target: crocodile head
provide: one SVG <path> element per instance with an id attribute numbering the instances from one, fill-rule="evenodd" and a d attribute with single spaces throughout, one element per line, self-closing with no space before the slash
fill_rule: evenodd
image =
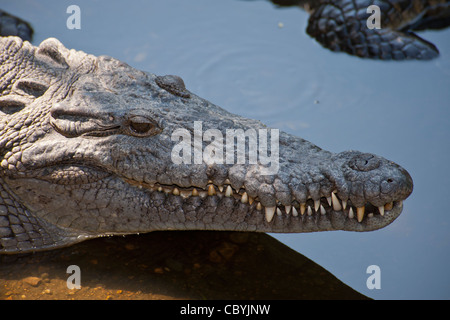
<path id="1" fill-rule="evenodd" d="M 265 126 L 259 121 L 244 118 L 230 113 L 188 91 L 178 76 L 158 76 L 137 70 L 113 58 L 98 57 L 67 49 L 55 39 L 46 40 L 37 48 L 16 38 L 2 38 L 1 42 L 7 53 L 0 55 L 11 76 L 1 83 L 0 109 L 3 113 L 0 124 L 1 177 L 0 232 L 0 251 L 11 252 L 45 249 L 67 245 L 89 238 L 107 235 L 138 233 L 159 230 L 224 230 L 274 232 L 306 232 L 332 230 L 367 231 L 378 229 L 391 223 L 402 211 L 402 203 L 412 192 L 413 184 L 410 175 L 397 164 L 372 154 L 350 151 L 335 154 L 324 150 L 305 140 Z"/>

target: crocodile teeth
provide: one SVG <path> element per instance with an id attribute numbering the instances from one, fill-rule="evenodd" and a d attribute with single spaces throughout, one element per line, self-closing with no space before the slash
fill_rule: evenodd
<path id="1" fill-rule="evenodd" d="M 352 207 L 350 207 L 348 217 L 351 219 L 355 218 L 354 217 L 354 213 Z"/>
<path id="2" fill-rule="evenodd" d="M 357 218 L 358 222 L 361 222 L 363 219 L 365 211 L 365 207 L 363 206 L 361 207 L 357 207 Z"/>
<path id="3" fill-rule="evenodd" d="M 390 211 L 388 210 L 392 210 L 393 206 L 393 202 L 389 202 L 391 203 L 388 203 L 384 205 L 384 209 Z"/>
<path id="4" fill-rule="evenodd" d="M 331 196 L 326 198 L 329 206 L 333 205 L 332 204 L 332 197 Z"/>
<path id="5" fill-rule="evenodd" d="M 314 200 L 314 208 L 315 212 L 317 212 L 320 206 L 320 200 Z"/>
<path id="6" fill-rule="evenodd" d="M 285 206 L 285 210 L 287 214 L 289 214 L 291 210 L 291 206 Z"/>
<path id="7" fill-rule="evenodd" d="M 172 194 L 177 196 L 181 194 L 180 193 L 179 189 L 175 187 L 172 192 Z"/>
<path id="8" fill-rule="evenodd" d="M 300 211 L 301 215 L 304 215 L 306 208 L 306 204 L 300 204 Z"/>
<path id="9" fill-rule="evenodd" d="M 384 206 L 379 206 L 378 209 L 380 213 L 381 216 L 384 216 Z"/>
<path id="10" fill-rule="evenodd" d="M 336 211 L 341 211 L 342 209 L 342 207 L 338 199 L 334 193 L 331 194 L 331 195 L 333 210 Z"/>
<path id="11" fill-rule="evenodd" d="M 224 187 L 222 186 L 218 186 L 219 191 L 222 192 L 223 192 Z"/>
<path id="12" fill-rule="evenodd" d="M 211 183 L 208 187 L 208 195 L 211 196 L 215 195 L 216 193 L 216 191 L 213 185 Z"/>
<path id="13" fill-rule="evenodd" d="M 298 212 L 295 207 L 292 207 L 292 214 L 295 218 L 296 217 L 298 216 Z"/>
<path id="14" fill-rule="evenodd" d="M 195 187 L 192 191 L 192 196 L 198 196 L 199 194 L 196 188 Z"/>
<path id="15" fill-rule="evenodd" d="M 241 203 L 245 203 L 244 204 L 248 202 L 248 196 L 246 192 L 244 192 L 241 198 Z"/>
<path id="16" fill-rule="evenodd" d="M 311 216 L 312 215 L 312 211 L 311 206 L 308 206 L 307 213 L 308 216 Z"/>
<path id="17" fill-rule="evenodd" d="M 346 209 L 347 205 L 347 201 L 346 200 L 342 200 L 342 206 L 344 210 Z"/>
<path id="18" fill-rule="evenodd" d="M 252 205 L 253 201 L 254 203 L 254 198 L 253 198 L 249 196 L 248 199 L 249 204 Z"/>
<path id="19" fill-rule="evenodd" d="M 191 196 L 192 194 L 192 192 L 190 191 L 181 190 L 180 193 L 180 194 L 183 198 L 187 198 Z"/>
<path id="20" fill-rule="evenodd" d="M 163 191 L 167 194 L 171 193 L 172 191 L 172 189 L 168 188 L 163 188 Z"/>
<path id="21" fill-rule="evenodd" d="M 266 207 L 265 210 L 265 217 L 267 222 L 271 222 L 274 216 L 275 211 L 276 207 Z"/>
<path id="22" fill-rule="evenodd" d="M 326 213 L 326 211 L 324 207 L 322 206 L 324 205 L 320 205 L 320 211 L 322 215 L 325 215 Z"/>
<path id="23" fill-rule="evenodd" d="M 256 206 L 256 210 L 261 211 L 262 210 L 262 206 L 260 202 L 258 202 Z"/>
<path id="24" fill-rule="evenodd" d="M 277 207 L 276 212 L 278 216 L 281 216 L 282 214 L 281 210 L 279 210 L 281 209 Z"/>
<path id="25" fill-rule="evenodd" d="M 226 197 L 230 197 L 231 196 L 233 192 L 231 187 L 229 184 L 226 189 L 225 194 Z"/>

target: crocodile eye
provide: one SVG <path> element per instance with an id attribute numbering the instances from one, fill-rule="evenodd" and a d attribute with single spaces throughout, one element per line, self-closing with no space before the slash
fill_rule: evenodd
<path id="1" fill-rule="evenodd" d="M 130 124 L 130 128 L 135 132 L 139 134 L 144 134 L 149 131 L 152 127 L 153 126 L 149 123 L 145 123 L 131 122 Z"/>
<path id="2" fill-rule="evenodd" d="M 137 136 L 147 136 L 155 134 L 159 131 L 157 127 L 153 122 L 148 119 L 144 117 L 141 117 L 137 116 L 139 117 L 134 117 L 129 120 L 128 126 L 131 134 Z"/>

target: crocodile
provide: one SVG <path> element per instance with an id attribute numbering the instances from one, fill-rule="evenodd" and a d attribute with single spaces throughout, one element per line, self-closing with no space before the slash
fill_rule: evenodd
<path id="1" fill-rule="evenodd" d="M 450 0 L 444 0 L 270 0 L 278 6 L 299 6 L 307 11 L 310 15 L 306 32 L 324 47 L 336 52 L 343 52 L 363 58 L 387 60 L 406 60 L 410 59 L 427 60 L 435 58 L 440 54 L 435 45 L 423 39 L 413 32 L 426 29 L 439 29 L 447 27 L 450 23 Z M 372 22 L 372 16 L 375 12 L 372 5 L 378 6 L 380 15 L 379 28 L 368 27 Z"/>
<path id="2" fill-rule="evenodd" d="M 54 249 L 96 237 L 142 233 L 160 230 L 215 230 L 294 233 L 339 230 L 356 231 L 372 231 L 389 225 L 401 214 L 404 201 L 413 191 L 413 181 L 408 172 L 396 163 L 374 154 L 351 150 L 337 153 L 329 152 L 301 138 L 267 126 L 260 122 L 230 113 L 189 91 L 180 77 L 172 75 L 160 76 L 135 69 L 123 62 L 107 56 L 96 56 L 64 47 L 57 39 L 49 38 L 37 46 L 14 36 L 0 37 L 0 253 L 16 253 Z M 227 162 L 216 156 L 225 150 Z M 223 137 L 227 138 L 226 148 L 219 143 Z"/>

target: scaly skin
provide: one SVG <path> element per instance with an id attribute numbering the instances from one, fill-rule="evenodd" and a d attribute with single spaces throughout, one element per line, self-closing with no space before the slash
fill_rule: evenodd
<path id="1" fill-rule="evenodd" d="M 445 0 L 270 0 L 276 4 L 284 6 L 299 5 L 307 10 L 310 14 L 307 33 L 325 47 L 333 51 L 345 52 L 349 54 L 365 58 L 388 60 L 405 60 L 409 59 L 426 60 L 433 59 L 439 55 L 438 49 L 431 43 L 414 34 L 411 30 L 419 30 L 427 28 L 442 28 L 448 26 L 450 22 L 450 0 Z M 380 9 L 380 29 L 369 29 L 366 22 L 373 12 L 367 13 L 367 8 L 372 5 L 377 5 Z"/>
<path id="2" fill-rule="evenodd" d="M 268 129 L 261 122 L 233 115 L 188 91 L 181 79 L 175 76 L 159 76 L 137 70 L 113 58 L 92 56 L 80 51 L 68 50 L 57 39 L 48 39 L 36 47 L 16 37 L 0 38 L 0 112 L 0 253 L 13 253 L 49 249 L 69 245 L 86 239 L 107 235 L 138 233 L 160 230 L 230 230 L 268 232 L 306 232 L 334 230 L 369 231 L 384 227 L 393 221 L 402 211 L 402 202 L 412 192 L 413 184 L 410 175 L 400 166 L 379 156 L 353 151 L 348 151 L 336 154 L 323 150 L 307 141 L 283 132 L 279 132 L 279 169 L 272 174 L 262 174 L 265 166 L 259 164 L 205 164 L 176 164 L 172 159 L 172 151 L 179 142 L 171 136 L 176 130 L 183 129 L 195 133 L 194 121 L 202 121 L 203 130 L 212 129 L 225 134 L 227 129 Z M 189 140 L 189 147 L 193 142 L 191 157 L 195 158 L 195 141 Z M 210 144 L 203 141 L 203 148 Z"/>

